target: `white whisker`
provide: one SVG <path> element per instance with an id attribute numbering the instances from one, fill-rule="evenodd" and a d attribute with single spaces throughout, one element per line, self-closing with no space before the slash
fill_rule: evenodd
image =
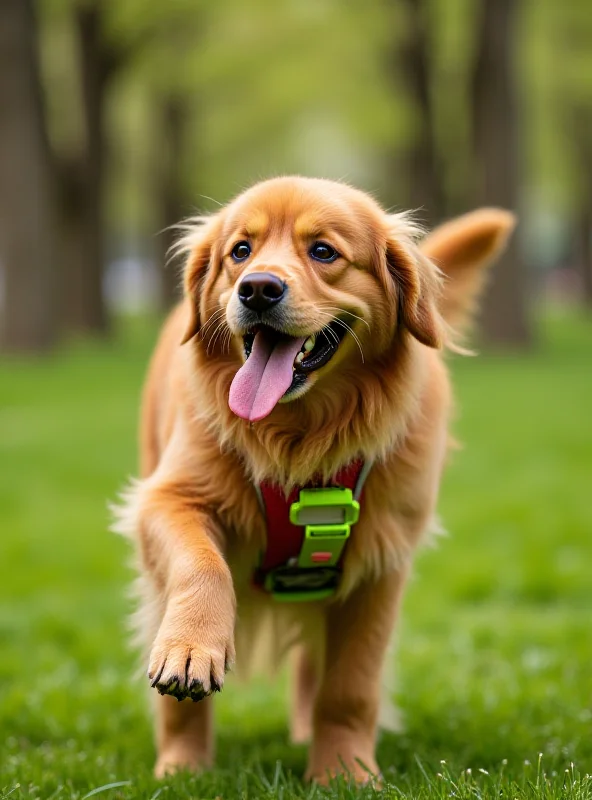
<path id="1" fill-rule="evenodd" d="M 330 333 L 332 337 L 336 344 L 338 346 L 340 342 L 339 338 L 336 333 L 331 327 L 327 326 L 323 329 L 328 333 Z"/>
<path id="2" fill-rule="evenodd" d="M 343 327 L 348 331 L 349 331 L 355 341 L 357 345 L 361 355 L 362 363 L 365 363 L 364 355 L 362 346 L 358 336 L 354 331 L 349 325 L 339 318 L 334 318 L 335 322 Z"/>
<path id="3" fill-rule="evenodd" d="M 361 355 L 362 363 L 365 363 L 365 361 L 362 344 L 359 338 L 351 326 L 338 316 L 329 315 L 329 321 L 334 322 L 340 325 L 351 334 L 356 343 Z M 322 304 L 319 308 L 326 311 L 332 310 L 342 314 L 350 315 L 363 323 L 370 329 L 370 328 L 367 322 L 357 315 L 342 308 L 331 306 L 327 304 Z M 331 328 L 327 326 L 327 328 L 333 335 L 337 340 L 338 338 Z"/>
<path id="4" fill-rule="evenodd" d="M 225 309 L 218 309 L 208 320 L 202 329 L 200 334 L 203 340 L 204 336 L 208 330 L 215 322 L 220 321 L 221 316 L 225 314 Z"/>
<path id="5" fill-rule="evenodd" d="M 335 307 L 330 305 L 322 304 L 318 307 L 321 309 L 325 309 L 335 311 L 352 317 L 361 322 L 370 330 L 369 323 L 361 317 L 357 315 L 352 312 L 339 307 Z"/>
<path id="6" fill-rule="evenodd" d="M 227 350 L 227 353 L 230 354 L 230 352 L 232 341 L 232 331 L 228 327 L 225 336 L 225 343 L 224 345 Z"/>
<path id="7" fill-rule="evenodd" d="M 203 340 L 210 329 L 222 320 L 222 315 L 218 315 L 211 318 L 204 326 L 201 331 L 201 336 Z"/>
<path id="8" fill-rule="evenodd" d="M 226 325 L 226 321 L 222 320 L 217 326 L 209 340 L 206 351 L 206 355 L 210 355 L 210 350 L 213 349 L 215 343 L 219 336 L 224 332 Z"/>

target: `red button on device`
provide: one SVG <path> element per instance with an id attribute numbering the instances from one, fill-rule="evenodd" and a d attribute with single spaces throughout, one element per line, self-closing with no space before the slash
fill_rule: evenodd
<path id="1" fill-rule="evenodd" d="M 332 556 L 332 552 L 313 552 L 310 557 L 313 563 L 325 563 L 331 560 Z"/>

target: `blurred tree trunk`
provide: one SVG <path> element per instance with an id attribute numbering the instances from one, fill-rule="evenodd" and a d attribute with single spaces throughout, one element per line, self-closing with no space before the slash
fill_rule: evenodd
<path id="1" fill-rule="evenodd" d="M 174 228 L 187 214 L 187 206 L 184 195 L 183 164 L 183 151 L 187 126 L 189 118 L 189 111 L 187 99 L 179 94 L 167 94 L 162 97 L 159 105 L 161 136 L 159 142 L 159 154 L 160 166 L 157 177 L 159 184 L 157 188 L 157 197 L 159 204 L 159 249 L 157 263 L 160 279 L 162 308 L 166 310 L 181 298 L 181 284 L 179 259 L 171 257 L 170 248 L 178 238 L 179 232 Z"/>
<path id="2" fill-rule="evenodd" d="M 404 91 L 408 93 L 414 119 L 410 141 L 401 158 L 392 159 L 392 184 L 397 185 L 401 179 L 398 172 L 401 167 L 406 188 L 405 204 L 410 208 L 418 210 L 418 215 L 422 222 L 431 226 L 444 215 L 444 195 L 438 159 L 435 123 L 435 111 L 431 95 L 432 82 L 431 77 L 429 23 L 429 0 L 404 0 L 403 6 L 406 19 L 406 26 L 402 41 L 394 41 L 390 59 L 390 68 L 396 80 L 400 77 Z"/>
<path id="3" fill-rule="evenodd" d="M 0 0 L 0 107 L 2 111 L 2 123 L 0 127 L 0 260 L 4 278 L 4 306 L 0 323 L 0 345 L 7 350 L 41 351 L 51 346 L 56 337 L 54 250 L 52 236 L 52 197 L 50 153 L 46 130 L 37 42 L 37 23 L 32 0 Z"/>
<path id="4" fill-rule="evenodd" d="M 99 0 L 77 3 L 73 11 L 78 49 L 78 60 L 81 79 L 84 142 L 79 156 L 64 160 L 57 166 L 61 193 L 62 219 L 61 229 L 63 266 L 63 322 L 66 327 L 77 331 L 103 333 L 108 329 L 108 319 L 103 294 L 104 255 L 103 221 L 104 149 L 104 107 L 109 68 L 103 41 L 103 23 Z"/>
<path id="5" fill-rule="evenodd" d="M 587 201 L 582 204 L 579 215 L 577 236 L 578 242 L 578 260 L 582 282 L 582 297 L 585 307 L 592 313 L 592 197 L 589 197 Z M 592 180 L 592 174 L 589 179 Z"/>
<path id="6" fill-rule="evenodd" d="M 430 57 L 431 45 L 429 37 L 429 0 L 405 0 L 409 25 L 407 41 L 402 45 L 401 60 L 403 78 L 411 93 L 416 116 L 416 127 L 411 146 L 408 152 L 409 204 L 412 209 L 421 209 L 421 219 L 430 226 L 441 219 L 443 215 L 444 199 L 438 160 L 435 120 L 435 112 L 431 97 L 432 87 Z"/>
<path id="7" fill-rule="evenodd" d="M 592 311 L 592 132 L 592 105 L 588 106 L 577 104 L 572 108 L 568 117 L 571 121 L 570 135 L 578 168 L 578 176 L 579 190 L 577 200 L 578 211 L 576 221 L 576 253 L 578 269 L 580 273 L 582 285 L 582 299 L 586 308 Z"/>
<path id="8" fill-rule="evenodd" d="M 56 169 L 61 193 L 62 219 L 61 229 L 64 287 L 63 323 L 69 328 L 85 332 L 106 333 L 109 326 L 108 314 L 103 294 L 103 280 L 105 269 L 104 191 L 107 156 L 107 146 L 105 128 L 106 104 L 109 90 L 115 77 L 154 36 L 155 30 L 142 24 L 137 26 L 127 40 L 116 45 L 108 40 L 105 29 L 105 18 L 110 6 L 103 0 L 76 0 L 73 5 L 72 16 L 76 36 L 81 87 L 81 114 L 83 122 L 84 140 L 78 156 L 62 158 Z"/>
<path id="9" fill-rule="evenodd" d="M 476 200 L 478 204 L 493 205 L 515 210 L 518 200 L 519 171 L 517 110 L 515 79 L 516 69 L 514 61 L 518 16 L 521 4 L 518 0 L 482 0 L 478 24 L 476 60 L 472 77 L 472 97 L 474 148 L 477 182 Z M 528 313 L 528 271 L 520 256 L 517 240 L 513 237 L 505 254 L 495 265 L 483 305 L 482 324 L 484 338 L 487 343 L 498 345 L 527 346 L 531 341 L 531 328 Z"/>

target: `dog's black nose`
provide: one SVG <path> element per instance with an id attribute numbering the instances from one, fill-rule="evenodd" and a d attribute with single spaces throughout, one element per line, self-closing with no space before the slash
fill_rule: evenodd
<path id="1" fill-rule="evenodd" d="M 284 283 L 276 276 L 270 273 L 258 272 L 245 276 L 238 286 L 238 296 L 242 304 L 248 308 L 257 312 L 261 312 L 266 310 L 281 300 L 285 293 L 286 287 Z"/>

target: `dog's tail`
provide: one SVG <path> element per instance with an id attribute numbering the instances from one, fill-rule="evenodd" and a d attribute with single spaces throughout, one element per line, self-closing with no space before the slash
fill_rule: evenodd
<path id="1" fill-rule="evenodd" d="M 516 224 L 516 217 L 510 212 L 495 208 L 484 208 L 466 214 L 443 224 L 427 235 L 420 245 L 422 252 L 436 264 L 444 275 L 444 284 L 440 304 L 440 311 L 445 321 L 455 330 L 461 332 L 467 327 L 476 308 L 479 296 L 484 286 L 488 267 L 503 251 Z"/>

